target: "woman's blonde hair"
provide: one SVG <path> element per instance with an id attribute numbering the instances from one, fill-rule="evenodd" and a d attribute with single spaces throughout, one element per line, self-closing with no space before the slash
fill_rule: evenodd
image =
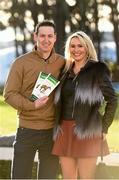
<path id="1" fill-rule="evenodd" d="M 69 48 L 70 50 L 70 45 L 71 39 L 75 37 L 79 38 L 81 45 L 86 48 L 87 54 L 87 61 L 91 60 L 96 61 L 98 61 L 97 56 L 97 54 L 94 46 L 92 41 L 88 35 L 82 31 L 78 31 L 70 35 L 67 39 L 65 46 L 65 56 L 66 62 L 65 69 L 63 70 L 68 70 L 70 66 L 74 60 L 71 58 L 70 52 Z"/>

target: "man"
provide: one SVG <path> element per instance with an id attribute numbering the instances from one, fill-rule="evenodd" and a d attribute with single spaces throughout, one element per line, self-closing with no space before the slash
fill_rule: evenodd
<path id="1" fill-rule="evenodd" d="M 34 101 L 30 101 L 30 97 L 36 81 L 40 72 L 50 73 L 56 78 L 58 78 L 60 72 L 63 67 L 65 62 L 63 57 L 54 51 L 54 46 L 56 39 L 55 25 L 49 21 L 45 21 L 38 24 L 36 27 L 34 35 L 35 47 L 32 51 L 16 59 L 12 66 L 5 86 L 4 93 L 5 101 L 13 107 L 18 110 L 19 125 L 16 136 L 14 144 L 14 156 L 12 166 L 12 179 L 31 179 L 33 162 L 36 151 L 38 151 L 39 167 L 38 175 L 38 179 L 52 179 L 56 178 L 57 169 L 58 165 L 58 160 L 56 156 L 51 155 L 52 146 L 53 144 L 52 137 L 54 121 L 54 109 L 53 98 L 54 92 L 48 97 L 43 97 Z"/>

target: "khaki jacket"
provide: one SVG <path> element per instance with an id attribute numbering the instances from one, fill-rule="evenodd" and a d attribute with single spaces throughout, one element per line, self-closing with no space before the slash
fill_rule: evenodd
<path id="1" fill-rule="evenodd" d="M 45 63 L 45 61 L 42 57 L 42 54 L 36 50 L 34 50 L 30 52 L 17 58 L 14 63 L 13 63 L 7 80 L 5 85 L 4 92 L 4 97 L 6 102 L 16 109 L 17 109 L 17 112 L 19 120 L 19 126 L 34 129 L 48 129 L 53 127 L 54 123 L 54 105 L 53 100 L 54 96 L 54 92 L 52 93 L 51 94 L 47 104 L 43 107 L 39 109 L 35 109 L 35 107 L 34 102 L 30 101 L 29 99 L 30 97 L 36 81 L 40 72 L 42 71 L 46 73 L 50 73 L 57 78 L 58 78 L 60 72 L 65 62 L 63 57 L 53 51 L 50 56 L 47 60 Z"/>

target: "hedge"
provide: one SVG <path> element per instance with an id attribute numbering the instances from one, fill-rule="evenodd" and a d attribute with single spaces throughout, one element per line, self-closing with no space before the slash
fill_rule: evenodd
<path id="1" fill-rule="evenodd" d="M 0 160 L 0 179 L 10 179 L 11 177 L 10 178 L 11 168 L 11 160 Z M 36 174 L 37 168 L 37 162 L 34 162 L 32 173 L 32 179 L 36 179 L 36 176 L 37 172 Z"/>

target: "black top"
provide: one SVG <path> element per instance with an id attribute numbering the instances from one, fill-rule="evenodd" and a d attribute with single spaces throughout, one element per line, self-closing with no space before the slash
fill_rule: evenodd
<path id="1" fill-rule="evenodd" d="M 72 71 L 70 72 L 69 73 L 63 85 L 61 93 L 62 97 L 62 111 L 61 118 L 64 120 L 74 120 L 72 119 L 73 105 L 74 101 L 75 89 L 75 83 L 76 85 L 75 79 L 75 75 Z"/>

